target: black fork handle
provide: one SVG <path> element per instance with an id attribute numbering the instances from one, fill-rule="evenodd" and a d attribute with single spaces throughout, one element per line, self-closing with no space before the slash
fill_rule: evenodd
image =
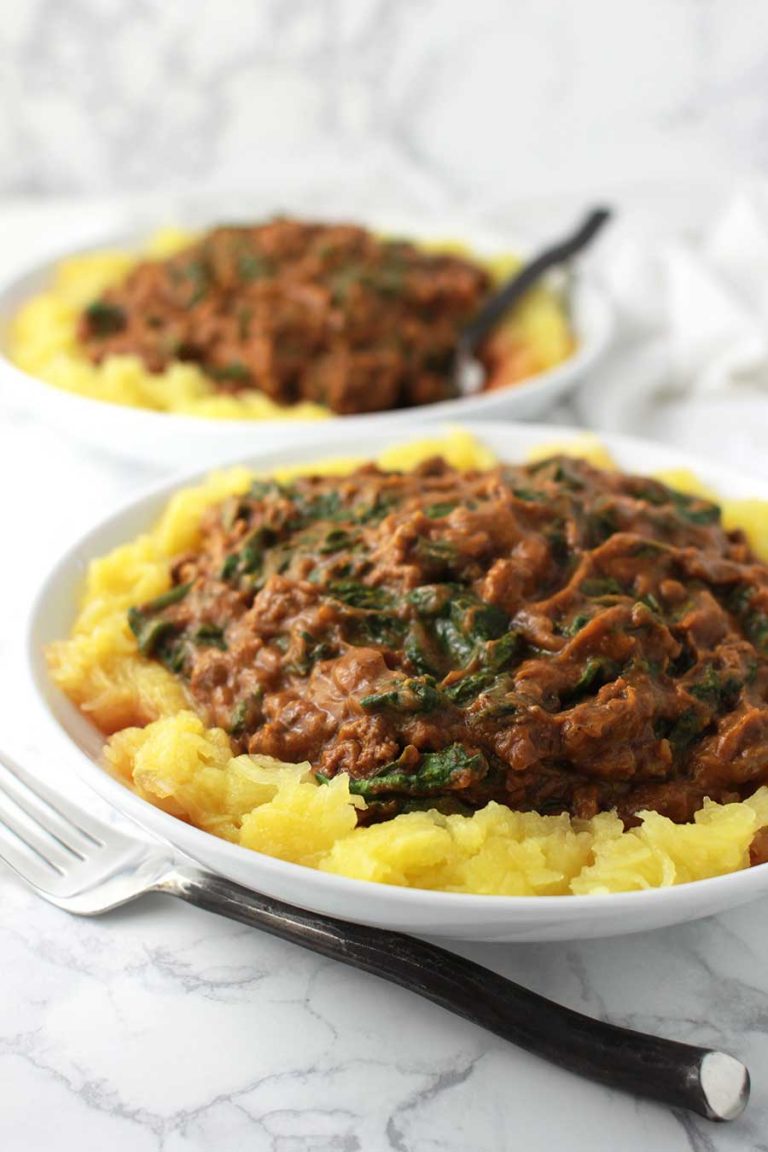
<path id="1" fill-rule="evenodd" d="M 251 891 L 223 877 L 181 867 L 157 887 L 199 907 L 230 918 L 382 978 L 419 995 L 550 1062 L 603 1085 L 695 1112 L 711 1120 L 732 1120 L 742 1112 L 749 1098 L 749 1072 L 743 1064 L 725 1053 L 644 1034 L 596 1020 L 555 1003 L 475 963 L 428 942 L 401 933 L 350 923 L 297 908 Z"/>

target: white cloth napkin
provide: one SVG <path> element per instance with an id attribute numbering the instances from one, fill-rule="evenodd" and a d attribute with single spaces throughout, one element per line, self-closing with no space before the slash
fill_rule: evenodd
<path id="1" fill-rule="evenodd" d="M 596 257 L 594 269 L 614 303 L 617 324 L 615 341 L 605 361 L 581 388 L 573 404 L 580 420 L 595 429 L 652 437 L 768 477 L 768 262 L 768 191 L 756 187 L 735 197 L 704 235 L 696 239 L 666 241 L 618 221 Z"/>

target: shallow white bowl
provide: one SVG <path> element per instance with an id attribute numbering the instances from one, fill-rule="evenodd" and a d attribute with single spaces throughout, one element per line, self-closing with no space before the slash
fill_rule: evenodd
<path id="1" fill-rule="evenodd" d="M 115 511 L 70 548 L 44 582 L 36 598 L 29 629 L 30 666 L 52 755 L 79 775 L 104 798 L 205 865 L 246 886 L 298 905 L 351 920 L 428 935 L 493 941 L 571 939 L 630 933 L 699 918 L 742 903 L 768 892 L 768 865 L 672 888 L 599 896 L 510 897 L 478 896 L 399 888 L 343 878 L 274 859 L 219 839 L 154 808 L 104 771 L 97 761 L 104 739 L 50 682 L 42 653 L 47 644 L 68 634 L 75 616 L 77 600 L 87 563 L 151 526 L 174 489 L 200 478 L 200 471 L 153 489 Z M 690 467 L 724 496 L 768 498 L 768 485 L 652 444 L 623 437 L 604 438 L 624 471 L 651 472 L 670 467 Z M 532 425 L 476 424 L 466 426 L 504 460 L 519 460 L 534 446 L 580 434 L 577 430 Z M 261 469 L 348 453 L 348 440 L 328 440 L 309 449 L 299 446 L 252 455 L 245 462 Z M 373 456 L 385 446 L 404 439 L 391 431 L 363 439 L 355 446 L 361 454 Z M 424 425 L 411 428 L 409 438 L 431 433 Z"/>
<path id="2" fill-rule="evenodd" d="M 580 273 L 575 273 L 569 291 L 569 309 L 578 347 L 573 355 L 561 364 L 518 384 L 466 398 L 389 412 L 332 418 L 328 421 L 271 420 L 267 421 L 218 420 L 164 413 L 107 403 L 64 391 L 18 369 L 7 356 L 11 320 L 25 301 L 49 287 L 56 263 L 76 253 L 66 251 L 18 276 L 0 290 L 0 400 L 8 406 L 26 412 L 90 446 L 136 460 L 175 467 L 190 467 L 196 463 L 284 444 L 304 443 L 342 434 L 352 441 L 387 426 L 407 432 L 415 421 L 530 419 L 542 414 L 591 370 L 608 345 L 612 328 L 612 312 L 604 294 Z M 393 234 L 413 234 L 425 239 L 448 236 L 462 239 L 475 253 L 491 255 L 525 248 L 458 223 L 416 227 L 391 216 L 370 221 L 368 225 Z M 109 248 L 138 249 L 147 232 L 108 237 L 87 251 Z"/>

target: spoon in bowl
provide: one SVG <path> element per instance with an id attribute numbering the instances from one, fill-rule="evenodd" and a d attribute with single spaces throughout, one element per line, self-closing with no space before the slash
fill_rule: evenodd
<path id="1" fill-rule="evenodd" d="M 484 367 L 476 355 L 476 350 L 488 334 L 519 299 L 538 282 L 547 271 L 571 259 L 588 247 L 612 216 L 611 209 L 601 207 L 592 210 L 573 233 L 545 249 L 516 272 L 487 299 L 478 312 L 462 331 L 457 342 L 453 373 L 454 386 L 458 397 L 472 396 L 482 389 L 486 374 Z"/>

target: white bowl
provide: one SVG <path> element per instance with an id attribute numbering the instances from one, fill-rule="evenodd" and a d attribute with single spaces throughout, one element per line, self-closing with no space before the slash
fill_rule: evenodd
<path id="1" fill-rule="evenodd" d="M 414 422 L 503 418 L 530 419 L 541 415 L 590 371 L 607 347 L 612 327 L 612 313 L 604 293 L 580 273 L 574 274 L 569 293 L 569 312 L 578 346 L 574 354 L 561 364 L 520 383 L 466 398 L 390 412 L 338 417 L 325 421 L 272 420 L 267 421 L 219 420 L 164 413 L 103 402 L 62 390 L 20 370 L 7 356 L 11 320 L 26 300 L 49 287 L 56 263 L 76 253 L 67 252 L 32 268 L 0 289 L 0 401 L 31 415 L 89 446 L 144 462 L 179 467 L 283 444 L 305 443 L 332 435 L 345 435 L 350 442 L 387 426 L 407 432 Z M 388 216 L 368 223 L 389 233 L 460 237 L 480 255 L 519 249 L 514 244 L 460 225 L 408 227 Z M 108 237 L 87 251 L 108 248 L 137 249 L 145 236 L 134 234 Z"/>
<path id="2" fill-rule="evenodd" d="M 768 892 L 768 865 L 676 887 L 610 895 L 531 897 L 479 896 L 399 888 L 339 877 L 269 857 L 219 839 L 171 816 L 142 800 L 98 765 L 103 738 L 52 683 L 46 671 L 42 650 L 53 640 L 68 634 L 75 616 L 78 596 L 88 562 L 142 532 L 156 519 L 172 491 L 201 477 L 200 471 L 158 486 L 115 511 L 70 548 L 46 579 L 35 600 L 28 637 L 31 671 L 53 754 L 114 805 L 203 864 L 252 889 L 307 908 L 352 920 L 427 935 L 493 941 L 571 939 L 629 933 L 699 918 L 738 905 Z M 768 498 L 768 486 L 657 445 L 623 437 L 605 437 L 605 442 L 624 471 L 652 472 L 669 467 L 690 467 L 724 496 Z M 502 458 L 519 460 L 535 445 L 580 434 L 575 430 L 532 425 L 474 424 L 468 428 Z M 308 449 L 298 446 L 253 455 L 245 462 L 261 469 L 336 455 L 349 450 L 348 441 L 335 439 Z M 403 435 L 388 431 L 360 441 L 355 447 L 371 457 L 385 446 L 403 440 Z M 410 429 L 413 437 L 431 430 L 424 426 Z"/>

